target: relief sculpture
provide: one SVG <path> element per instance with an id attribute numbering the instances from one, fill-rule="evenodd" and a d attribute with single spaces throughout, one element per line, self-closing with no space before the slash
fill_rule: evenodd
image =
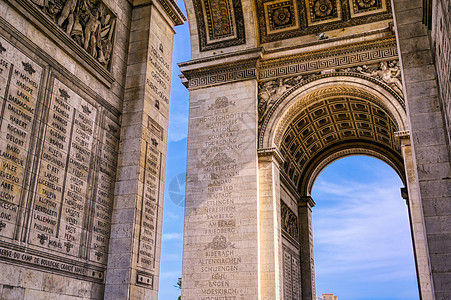
<path id="1" fill-rule="evenodd" d="M 386 84 L 390 87 L 397 93 L 401 96 L 403 96 L 403 91 L 401 79 L 401 72 L 399 62 L 400 61 L 394 60 L 389 62 L 385 61 L 381 62 L 378 66 L 366 66 L 366 65 L 350 68 L 343 69 L 337 71 L 346 72 L 355 72 L 363 74 L 367 76 L 372 77 Z"/>
<path id="2" fill-rule="evenodd" d="M 265 82 L 259 84 L 258 101 L 258 111 L 259 117 L 258 119 L 259 125 L 259 129 L 264 119 L 270 110 L 273 106 L 286 92 L 290 90 L 297 85 L 304 82 L 312 77 L 316 76 L 321 73 L 317 72 L 312 74 L 304 75 L 300 75 L 292 77 L 286 78 L 279 78 L 275 80 Z"/>
<path id="3" fill-rule="evenodd" d="M 281 201 L 281 218 L 282 230 L 289 234 L 291 237 L 297 240 L 299 236 L 299 231 L 297 217 L 285 203 Z"/>
<path id="4" fill-rule="evenodd" d="M 116 18 L 112 13 L 102 2 L 95 0 L 31 0 L 75 41 L 106 68 L 108 69 L 110 63 L 113 45 L 113 38 L 115 27 Z"/>

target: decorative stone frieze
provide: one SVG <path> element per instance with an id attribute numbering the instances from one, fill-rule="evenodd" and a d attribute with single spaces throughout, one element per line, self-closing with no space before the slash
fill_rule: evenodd
<path id="1" fill-rule="evenodd" d="M 396 41 L 394 37 L 379 40 L 360 43 L 349 46 L 339 46 L 329 49 L 278 58 L 262 61 L 259 65 L 259 79 L 262 80 L 287 76 L 305 73 L 310 73 L 324 69 L 342 67 L 348 65 L 355 65 L 368 63 L 383 59 L 396 59 L 398 55 L 396 45 Z"/>
<path id="2" fill-rule="evenodd" d="M 182 70 L 183 74 L 186 79 L 186 85 L 190 90 L 202 87 L 232 82 L 257 78 L 257 67 L 256 69 L 257 59 L 250 59 L 230 64 L 226 64 L 214 67 L 209 67 L 184 71 Z"/>

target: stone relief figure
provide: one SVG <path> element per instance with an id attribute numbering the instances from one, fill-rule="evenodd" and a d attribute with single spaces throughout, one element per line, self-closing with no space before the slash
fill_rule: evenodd
<path id="1" fill-rule="evenodd" d="M 296 215 L 291 211 L 285 203 L 281 202 L 281 217 L 282 229 L 292 237 L 296 239 L 298 238 L 299 232 L 298 224 Z"/>
<path id="2" fill-rule="evenodd" d="M 262 122 L 267 113 L 282 95 L 296 85 L 303 82 L 306 79 L 301 75 L 299 76 L 293 77 L 282 79 L 284 78 L 279 78 L 275 80 L 261 83 L 259 87 L 258 100 L 259 124 Z"/>
<path id="3" fill-rule="evenodd" d="M 396 62 L 392 62 L 388 67 L 388 63 L 385 61 L 380 63 L 379 69 L 371 70 L 365 66 L 359 70 L 360 72 L 371 77 L 375 77 L 381 80 L 395 90 L 398 94 L 403 95 L 402 90 L 402 82 L 398 79 L 401 75 L 401 72 L 399 66 Z"/>
<path id="4" fill-rule="evenodd" d="M 71 33 L 74 23 L 74 12 L 77 2 L 76 0 L 67 0 L 59 18 L 57 24 L 61 27 L 66 20 L 67 18 L 68 22 L 66 29 L 66 33 L 69 34 Z"/>
<path id="5" fill-rule="evenodd" d="M 114 16 L 101 1 L 97 0 L 31 0 L 61 28 L 78 44 L 82 47 L 105 67 L 109 68 L 113 45 L 113 39 L 116 21 Z"/>
<path id="6" fill-rule="evenodd" d="M 366 65 L 338 70 L 344 72 L 355 72 L 363 74 L 367 76 L 375 78 L 383 82 L 389 86 L 397 93 L 402 96 L 403 92 L 402 84 L 400 79 L 401 77 L 401 72 L 399 64 L 399 61 L 395 60 L 387 63 L 387 61 L 380 62 L 378 66 L 366 66 Z"/>

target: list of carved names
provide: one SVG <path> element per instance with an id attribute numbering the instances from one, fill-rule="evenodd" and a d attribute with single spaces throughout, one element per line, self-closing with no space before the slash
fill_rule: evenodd
<path id="1" fill-rule="evenodd" d="M 202 278 L 208 277 L 208 281 L 203 281 L 201 291 L 200 299 L 204 300 L 217 299 L 214 297 L 225 297 L 224 299 L 237 299 L 242 292 L 238 287 L 236 274 L 243 270 L 243 259 L 233 237 L 240 234 L 239 213 L 237 198 L 233 194 L 239 181 L 240 172 L 239 157 L 242 149 L 242 142 L 238 139 L 244 114 L 233 109 L 235 104 L 226 97 L 219 97 L 208 109 L 209 113 L 199 121 L 203 131 L 207 133 L 202 146 L 202 156 L 203 174 L 200 179 L 207 183 L 207 199 L 199 209 L 207 225 L 202 230 L 202 234 L 207 237 L 209 242 L 204 246 L 201 257 L 198 262 L 198 271 L 202 274 Z"/>
<path id="2" fill-rule="evenodd" d="M 27 172 L 26 167 L 36 109 L 40 87 L 40 80 L 42 72 L 42 68 L 0 37 L 0 112 L 1 116 L 0 137 L 0 236 L 13 238 L 15 228 L 22 199 L 23 185 Z"/>
<path id="3" fill-rule="evenodd" d="M 68 253 L 75 256 L 79 256 L 80 247 L 83 230 L 85 210 L 87 209 L 88 183 L 92 152 L 94 127 L 97 110 L 91 105 L 58 81 L 55 81 L 47 125 L 44 137 L 44 147 L 41 158 L 41 164 L 38 175 L 36 195 L 33 207 L 30 240 L 32 244 L 42 245 L 52 250 Z"/>
<path id="4" fill-rule="evenodd" d="M 28 211 L 30 223 L 26 223 L 28 234 L 28 243 L 49 252 L 60 253 L 71 256 L 84 258 L 94 262 L 106 264 L 109 240 L 117 155 L 119 140 L 119 126 L 104 114 L 100 114 L 97 108 L 57 78 L 53 80 L 49 102 L 43 109 L 43 115 L 46 116 L 41 133 L 33 131 L 36 113 L 43 103 L 38 101 L 42 68 L 7 42 L 0 38 L 0 223 L 0 237 L 14 239 L 19 237 L 19 231 L 23 218 L 19 219 L 19 212 L 26 216 Z M 58 262 L 35 257 L 27 262 L 60 269 Z M 86 275 L 86 271 L 76 267 L 66 266 L 64 270 Z M 41 144 L 38 160 L 34 159 L 31 154 L 38 150 Z M 33 144 L 32 134 L 38 134 L 38 143 Z M 31 178 L 35 178 L 33 190 L 30 184 Z M 31 161 L 36 161 L 36 165 L 31 165 Z"/>

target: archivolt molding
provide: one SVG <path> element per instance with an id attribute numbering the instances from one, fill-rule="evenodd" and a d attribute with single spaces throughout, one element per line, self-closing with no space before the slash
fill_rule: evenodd
<path id="1" fill-rule="evenodd" d="M 332 72 L 332 73 L 316 75 L 309 75 L 305 80 L 300 76 L 283 81 L 288 82 L 291 80 L 298 80 L 299 83 L 291 86 L 285 86 L 279 82 L 279 91 L 276 98 L 270 97 L 263 99 L 262 97 L 265 92 L 262 88 L 268 83 L 260 85 L 259 96 L 259 148 L 271 147 L 274 145 L 279 145 L 283 134 L 290 123 L 299 111 L 318 100 L 328 97 L 350 96 L 369 101 L 380 107 L 393 119 L 400 131 L 407 127 L 405 112 L 405 105 L 403 97 L 386 84 L 375 78 L 373 78 L 361 73 L 347 72 Z"/>
<path id="2" fill-rule="evenodd" d="M 315 181 L 320 174 L 327 166 L 336 161 L 342 158 L 351 156 L 356 155 L 363 155 L 373 157 L 379 159 L 383 161 L 392 167 L 401 177 L 403 180 L 402 172 L 397 165 L 393 163 L 391 159 L 376 151 L 371 149 L 363 148 L 351 148 L 349 149 L 341 150 L 334 153 L 328 156 L 319 163 L 314 169 L 309 178 L 307 182 L 306 193 L 310 197 Z"/>

